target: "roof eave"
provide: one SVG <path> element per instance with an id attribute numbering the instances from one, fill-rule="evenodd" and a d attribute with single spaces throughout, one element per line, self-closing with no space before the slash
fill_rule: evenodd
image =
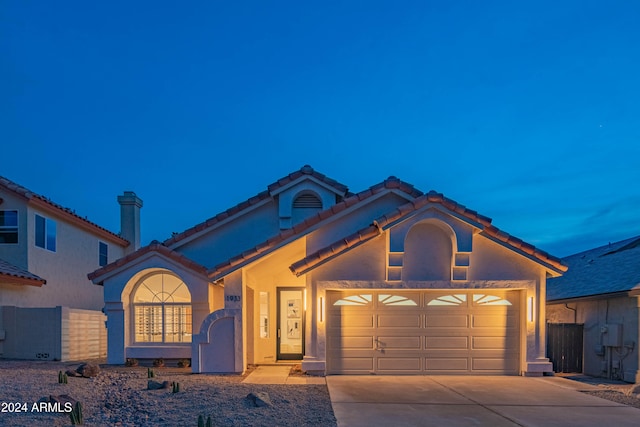
<path id="1" fill-rule="evenodd" d="M 547 304 L 552 305 L 559 304 L 572 303 L 586 301 L 590 301 L 602 299 L 607 299 L 623 297 L 636 297 L 640 295 L 640 291 L 630 290 L 632 291 L 621 291 L 605 293 L 589 295 L 581 296 L 577 296 L 564 298 L 554 299 L 547 299 Z"/>
<path id="2" fill-rule="evenodd" d="M 41 287 L 46 284 L 46 280 L 42 279 L 29 278 L 0 273 L 0 282 L 11 285 L 25 285 L 37 287 Z"/>
<path id="3" fill-rule="evenodd" d="M 53 204 L 39 197 L 32 197 L 28 199 L 28 203 L 33 206 L 41 209 L 47 212 L 57 216 L 97 236 L 123 247 L 127 247 L 131 244 L 129 241 L 95 224 L 76 215 L 59 208 Z"/>
<path id="4" fill-rule="evenodd" d="M 129 268 L 142 262 L 154 256 L 159 256 L 171 263 L 177 264 L 207 279 L 207 269 L 203 266 L 180 254 L 166 247 L 159 243 L 152 243 L 106 266 L 92 272 L 87 275 L 88 279 L 95 284 L 99 284 Z"/>
<path id="5" fill-rule="evenodd" d="M 504 247 L 511 250 L 540 265 L 543 266 L 552 277 L 558 277 L 563 275 L 567 271 L 568 267 L 564 265 L 558 266 L 545 261 L 539 257 L 535 256 L 535 254 L 528 253 L 517 247 L 490 234 L 483 230 L 479 234 Z"/>

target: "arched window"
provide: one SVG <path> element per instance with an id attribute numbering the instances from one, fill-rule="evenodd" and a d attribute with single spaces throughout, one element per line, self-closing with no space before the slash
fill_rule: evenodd
<path id="1" fill-rule="evenodd" d="M 192 317 L 191 296 L 186 284 L 178 277 L 165 271 L 148 275 L 137 283 L 132 294 L 132 301 L 134 316 L 135 342 L 144 343 L 186 343 L 191 342 L 192 330 Z"/>

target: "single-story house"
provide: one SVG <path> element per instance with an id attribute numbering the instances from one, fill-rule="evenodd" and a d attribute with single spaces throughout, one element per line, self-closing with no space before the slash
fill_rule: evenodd
<path id="1" fill-rule="evenodd" d="M 553 369 L 545 355 L 545 291 L 547 278 L 560 276 L 567 267 L 554 257 L 494 227 L 490 219 L 433 191 L 424 193 L 393 176 L 355 195 L 344 185 L 306 166 L 269 185 L 263 192 L 163 242 L 156 241 L 88 275 L 92 281 L 104 285 L 105 311 L 108 317 L 108 364 L 123 364 L 127 358 L 192 358 L 192 371 L 242 373 L 249 364 L 267 364 L 285 360 L 301 360 L 303 370 L 325 374 L 485 374 L 540 375 Z"/>
<path id="2" fill-rule="evenodd" d="M 558 329 L 558 335 L 549 345 L 549 355 L 558 360 L 556 370 L 568 372 L 577 371 L 593 376 L 636 382 L 640 382 L 638 344 L 640 340 L 640 235 L 632 238 L 593 249 L 563 258 L 563 262 L 570 268 L 564 276 L 549 280 L 547 291 L 547 320 L 551 331 Z"/>

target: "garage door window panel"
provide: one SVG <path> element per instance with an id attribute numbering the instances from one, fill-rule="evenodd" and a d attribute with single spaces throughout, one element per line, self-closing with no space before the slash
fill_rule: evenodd
<path id="1" fill-rule="evenodd" d="M 378 294 L 378 302 L 383 305 L 386 306 L 402 307 L 407 306 L 418 306 L 419 302 L 419 295 L 402 295 L 382 294 Z"/>
<path id="2" fill-rule="evenodd" d="M 436 307 L 439 306 L 457 306 L 466 305 L 467 299 L 467 294 L 451 294 L 439 296 L 429 301 L 427 305 Z"/>
<path id="3" fill-rule="evenodd" d="M 339 299 L 332 304 L 335 306 L 347 306 L 364 307 L 369 306 L 372 302 L 372 294 L 362 294 L 358 295 L 346 296 Z"/>

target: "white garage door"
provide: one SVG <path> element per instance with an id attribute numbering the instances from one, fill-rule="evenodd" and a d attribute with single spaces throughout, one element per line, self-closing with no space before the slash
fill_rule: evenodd
<path id="1" fill-rule="evenodd" d="M 486 290 L 408 291 L 374 290 L 359 289 L 344 291 L 327 291 L 327 373 L 334 374 L 519 374 L 520 346 L 520 291 Z"/>

